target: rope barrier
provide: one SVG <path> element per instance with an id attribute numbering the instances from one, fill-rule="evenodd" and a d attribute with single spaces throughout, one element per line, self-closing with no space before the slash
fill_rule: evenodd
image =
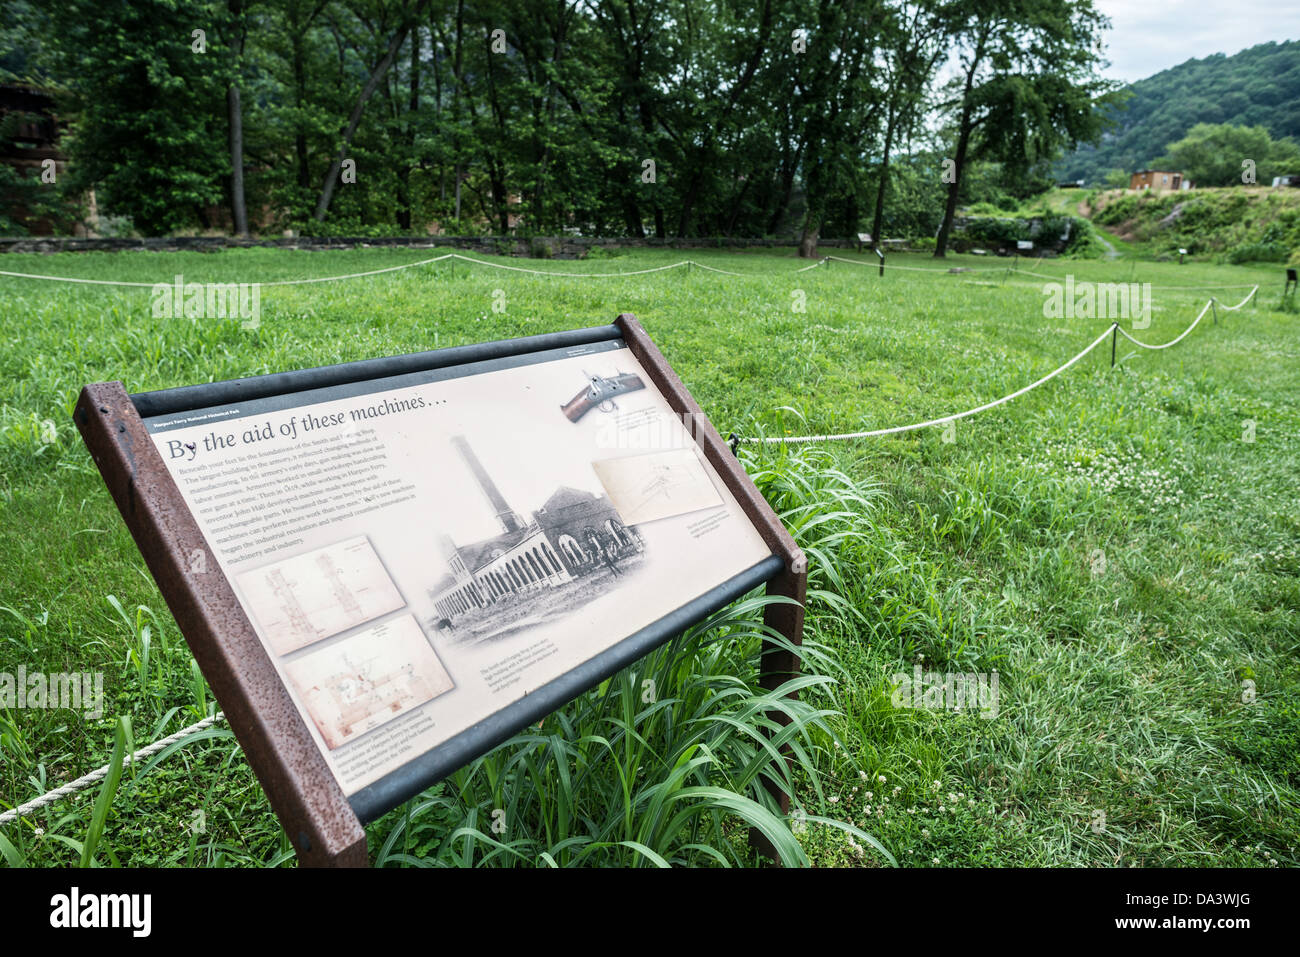
<path id="1" fill-rule="evenodd" d="M 690 259 L 664 266 L 632 271 L 605 273 L 580 273 L 539 270 L 480 260 L 457 253 L 449 253 L 406 264 L 354 273 L 322 277 L 286 280 L 266 281 L 258 284 L 264 287 L 298 285 L 348 280 L 409 269 L 451 259 L 488 267 L 540 275 L 585 278 L 606 278 L 639 275 L 665 271 L 693 263 Z M 91 279 L 33 274 L 0 270 L 0 275 L 22 278 L 83 284 L 151 288 L 160 283 Z M 702 268 L 713 268 L 694 263 Z M 727 273 L 739 276 L 743 273 Z"/>
<path id="2" fill-rule="evenodd" d="M 1033 383 L 1013 393 L 972 409 L 922 422 L 882 429 L 826 435 L 774 437 L 752 437 L 742 440 L 749 443 L 780 444 L 794 444 L 818 441 L 832 441 L 870 437 L 911 431 L 965 418 L 1008 402 L 1038 387 L 1072 366 L 1113 333 L 1112 328 L 1108 328 L 1088 346 L 1064 364 Z"/>
<path id="3" fill-rule="evenodd" d="M 1207 302 L 1196 318 L 1186 330 L 1173 340 L 1157 345 L 1148 344 L 1137 339 L 1116 324 L 1117 331 L 1135 344 L 1146 349 L 1157 350 L 1168 348 L 1176 344 L 1189 334 L 1211 308 L 1212 302 Z"/>
<path id="4" fill-rule="evenodd" d="M 662 266 L 622 272 L 570 272 L 523 267 L 478 259 L 458 253 L 448 253 L 442 255 L 400 265 L 354 273 L 312 278 L 266 281 L 258 284 L 264 287 L 301 285 L 348 280 L 406 270 L 450 259 L 486 267 L 541 276 L 572 278 L 618 278 L 663 272 L 686 266 L 692 266 L 711 272 L 734 277 L 758 276 L 762 273 L 746 273 L 723 269 L 689 259 Z M 940 269 L 887 263 L 885 269 L 943 275 L 957 271 L 961 273 L 1014 272 L 1040 279 L 1052 279 L 1056 277 L 1015 266 L 960 266 Z M 149 288 L 165 283 L 80 278 L 0 270 L 0 276 L 91 285 Z M 879 263 L 828 255 L 811 264 L 792 270 L 796 274 L 826 266 L 831 260 L 876 269 Z M 1248 288 L 1251 284 L 1181 286 L 1160 284 L 1157 288 L 1195 290 Z"/>
<path id="5" fill-rule="evenodd" d="M 697 267 L 705 270 L 730 276 L 744 277 L 749 274 L 726 270 L 711 266 L 692 260 L 687 260 L 686 262 Z"/>
<path id="6" fill-rule="evenodd" d="M 692 260 L 682 260 L 672 264 L 640 270 L 605 273 L 581 273 L 540 270 L 475 259 L 454 252 L 448 256 L 467 262 L 488 267 L 538 275 L 583 278 L 615 278 L 661 272 L 692 264 Z"/>
<path id="7" fill-rule="evenodd" d="M 1228 306 L 1219 301 L 1219 305 L 1223 306 L 1226 311 L 1236 311 L 1242 308 L 1249 300 L 1255 296 L 1260 286 L 1256 285 L 1252 289 L 1250 293 L 1240 302 L 1233 306 Z M 1217 302 L 1217 297 L 1213 297 Z"/>
<path id="8" fill-rule="evenodd" d="M 1164 349 L 1178 343 L 1192 331 L 1210 309 L 1214 300 L 1207 302 L 1195 319 L 1178 337 L 1166 343 L 1155 345 L 1142 342 L 1132 336 L 1116 321 L 1081 351 L 1066 362 L 1034 382 L 1010 394 L 968 410 L 916 423 L 874 430 L 822 435 L 774 437 L 749 437 L 742 440 L 748 443 L 767 444 L 800 444 L 809 442 L 846 440 L 887 435 L 922 429 L 959 420 L 1002 405 L 1043 385 L 1075 364 L 1107 338 L 1118 332 L 1140 347 L 1152 350 Z M 1241 302 L 1227 310 L 1239 309 L 1255 295 L 1259 286 L 1255 286 Z"/>
<path id="9" fill-rule="evenodd" d="M 106 777 L 111 767 L 107 764 L 94 771 L 19 806 L 0 814 L 0 824 L 5 824 L 27 815 L 64 797 L 85 789 Z M 133 753 L 123 763 L 124 768 L 133 762 L 147 758 L 190 735 L 206 728 L 224 719 L 224 712 L 217 713 Z"/>
<path id="10" fill-rule="evenodd" d="M 901 270 L 928 273 L 934 275 L 944 275 L 952 272 L 952 268 L 960 269 L 964 272 L 1003 272 L 1010 271 L 1043 279 L 1055 280 L 1061 277 L 1036 272 L 1017 266 L 989 266 L 985 267 L 971 266 L 961 266 L 944 269 L 898 265 L 886 262 L 885 266 L 886 270 Z M 1185 285 L 1151 284 L 1157 288 L 1181 290 L 1234 289 L 1245 288 L 1252 288 L 1252 283 L 1219 285 Z M 877 268 L 879 263 L 867 260 L 855 260 L 828 254 L 823 260 L 832 260 L 869 268 Z"/>

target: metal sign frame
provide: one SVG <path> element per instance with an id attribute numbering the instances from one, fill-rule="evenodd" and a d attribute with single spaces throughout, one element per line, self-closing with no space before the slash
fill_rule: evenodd
<path id="1" fill-rule="evenodd" d="M 807 559 L 636 318 L 625 312 L 611 325 L 130 395 L 119 381 L 85 386 L 73 417 L 134 540 L 297 853 L 300 863 L 311 866 L 367 866 L 368 854 L 364 824 L 381 816 L 764 582 L 768 594 L 791 600 L 765 606 L 764 622 L 796 647 L 801 644 L 807 583 Z M 674 412 L 690 423 L 689 433 L 771 552 L 770 556 L 429 751 L 348 798 L 333 775 L 228 580 L 215 561 L 194 572 L 193 555 L 213 553 L 144 424 L 147 417 L 564 347 L 620 339 L 630 349 Z M 796 653 L 767 641 L 762 649 L 760 683 L 771 691 L 800 672 Z M 790 800 L 782 783 L 764 778 L 764 784 L 785 813 Z M 770 857 L 776 853 L 761 835 L 751 830 L 751 842 Z M 789 719 L 775 711 L 770 717 L 783 724 Z"/>

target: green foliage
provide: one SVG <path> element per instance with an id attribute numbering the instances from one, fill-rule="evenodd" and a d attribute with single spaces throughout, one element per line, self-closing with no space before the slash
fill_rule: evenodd
<path id="1" fill-rule="evenodd" d="M 1127 174 L 1142 168 L 1152 168 L 1157 157 L 1166 152 L 1168 145 L 1185 137 L 1196 123 L 1264 127 L 1274 139 L 1290 138 L 1300 142 L 1300 40 L 1262 43 L 1229 57 L 1218 53 L 1202 59 L 1193 59 L 1132 84 L 1127 89 L 1132 94 L 1123 107 L 1112 113 L 1118 125 L 1113 135 L 1097 146 L 1082 146 L 1056 165 L 1058 177 L 1063 180 L 1085 179 L 1091 184 L 1101 183 L 1109 171 L 1120 169 L 1125 180 L 1105 185 L 1127 186 Z M 1251 154 L 1235 156 L 1237 182 L 1241 174 L 1240 160 Z"/>
<path id="2" fill-rule="evenodd" d="M 1252 262 L 1267 263 L 1284 263 L 1290 258 L 1290 250 L 1278 243 L 1259 242 L 1241 245 L 1234 248 L 1228 253 L 1228 261 L 1235 264 Z"/>
<path id="3" fill-rule="evenodd" d="M 1225 189 L 1196 189 L 1184 192 L 1124 194 L 1106 197 L 1092 217 L 1096 223 L 1150 244 L 1152 253 L 1174 253 L 1181 247 L 1195 254 L 1227 255 L 1232 261 L 1282 262 L 1300 254 L 1300 192 L 1292 190 L 1248 190 L 1229 188 Z"/>
<path id="4" fill-rule="evenodd" d="M 790 4 L 711 4 L 705 17 L 691 0 L 610 0 L 569 6 L 560 17 L 545 3 L 295 0 L 234 4 L 220 0 L 142 0 L 119 10 L 86 0 L 43 6 L 15 0 L 0 21 L 0 51 L 1 72 L 26 74 L 60 96 L 58 113 L 69 126 L 59 145 L 69 153 L 68 197 L 94 187 L 101 212 L 145 235 L 228 228 L 232 183 L 228 92 L 240 91 L 245 198 L 255 228 L 324 236 L 453 233 L 697 236 L 850 236 L 875 223 L 876 196 L 882 196 L 880 232 L 901 237 L 934 234 L 943 205 L 934 120 L 951 112 L 928 97 L 948 48 L 979 25 L 942 0 L 847 0 L 806 9 Z M 989 130 L 972 153 L 967 195 L 974 200 L 1024 199 L 1050 185 L 1046 164 L 1061 147 L 1096 134 L 1093 36 L 1099 23 L 1092 0 L 1055 0 L 1035 5 L 1000 0 L 995 14 L 998 54 L 988 56 L 975 103 Z M 192 50 L 194 29 L 206 29 L 206 51 Z M 347 178 L 332 171 L 339 156 L 349 163 Z M 328 183 L 333 198 L 315 223 Z M 1027 58 L 1050 69 L 1009 66 Z"/>
<path id="5" fill-rule="evenodd" d="M 69 80 L 69 104 L 79 116 L 67 148 L 73 159 L 67 176 L 71 189 L 97 188 L 99 203 L 106 213 L 129 216 L 139 230 L 148 235 L 209 225 L 204 208 L 220 202 L 230 161 L 224 151 L 225 52 L 218 41 L 221 5 L 195 0 L 143 0 L 109 10 L 93 0 L 70 0 L 52 8 L 52 58 L 60 76 Z M 200 23 L 208 29 L 207 53 L 192 52 L 191 32 Z"/>
<path id="6" fill-rule="evenodd" d="M 1165 155 L 1155 161 L 1154 167 L 1180 171 L 1198 187 L 1243 185 L 1246 181 L 1268 185 L 1275 176 L 1300 171 L 1300 146 L 1290 139 L 1274 140 L 1264 126 L 1249 127 L 1218 124 L 1198 123 L 1181 139 L 1167 146 Z"/>
<path id="7" fill-rule="evenodd" d="M 404 233 L 396 224 L 380 222 L 365 222 L 354 216 L 348 217 L 332 217 L 324 221 L 308 219 L 294 223 L 292 227 L 299 236 L 328 238 L 335 237 L 346 237 L 377 238 L 399 236 Z"/>

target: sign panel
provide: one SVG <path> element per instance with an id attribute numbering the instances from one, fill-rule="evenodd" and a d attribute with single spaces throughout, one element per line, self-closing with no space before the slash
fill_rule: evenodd
<path id="1" fill-rule="evenodd" d="M 616 338 L 144 416 L 144 427 L 340 788 L 350 799 L 708 592 L 772 557 L 771 548 L 645 366 L 622 339 Z"/>

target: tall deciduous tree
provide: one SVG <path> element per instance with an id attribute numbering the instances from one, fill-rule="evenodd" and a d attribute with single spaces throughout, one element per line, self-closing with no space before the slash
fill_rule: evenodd
<path id="1" fill-rule="evenodd" d="M 1098 79 L 1097 70 L 1101 64 L 1101 32 L 1108 23 L 1091 0 L 951 0 L 941 14 L 958 57 L 958 74 L 952 81 L 944 108 L 951 120 L 955 142 L 944 214 L 936 241 L 935 257 L 945 255 L 968 163 L 983 158 L 1001 161 L 1009 175 L 1019 175 L 1041 160 L 1050 158 L 1062 147 L 1098 139 L 1115 85 Z"/>
<path id="2" fill-rule="evenodd" d="M 49 38 L 54 69 L 70 93 L 74 115 L 71 133 L 69 179 L 80 188 L 96 187 L 100 203 L 117 214 L 130 216 L 136 228 L 149 235 L 210 224 L 204 210 L 221 201 L 229 168 L 225 116 L 229 54 L 219 43 L 225 6 L 216 7 L 196 0 L 144 0 L 114 5 L 111 11 L 95 0 L 67 0 L 50 8 L 54 35 Z"/>
<path id="3" fill-rule="evenodd" d="M 340 138 L 337 153 L 331 163 L 324 180 L 314 215 L 315 221 L 323 221 L 328 210 L 338 183 L 339 175 L 350 144 L 360 122 L 365 107 L 396 58 L 399 50 L 405 41 L 415 19 L 423 14 L 430 0 L 417 0 L 413 8 L 405 12 L 390 39 L 382 57 L 372 70 L 358 95 Z"/>

